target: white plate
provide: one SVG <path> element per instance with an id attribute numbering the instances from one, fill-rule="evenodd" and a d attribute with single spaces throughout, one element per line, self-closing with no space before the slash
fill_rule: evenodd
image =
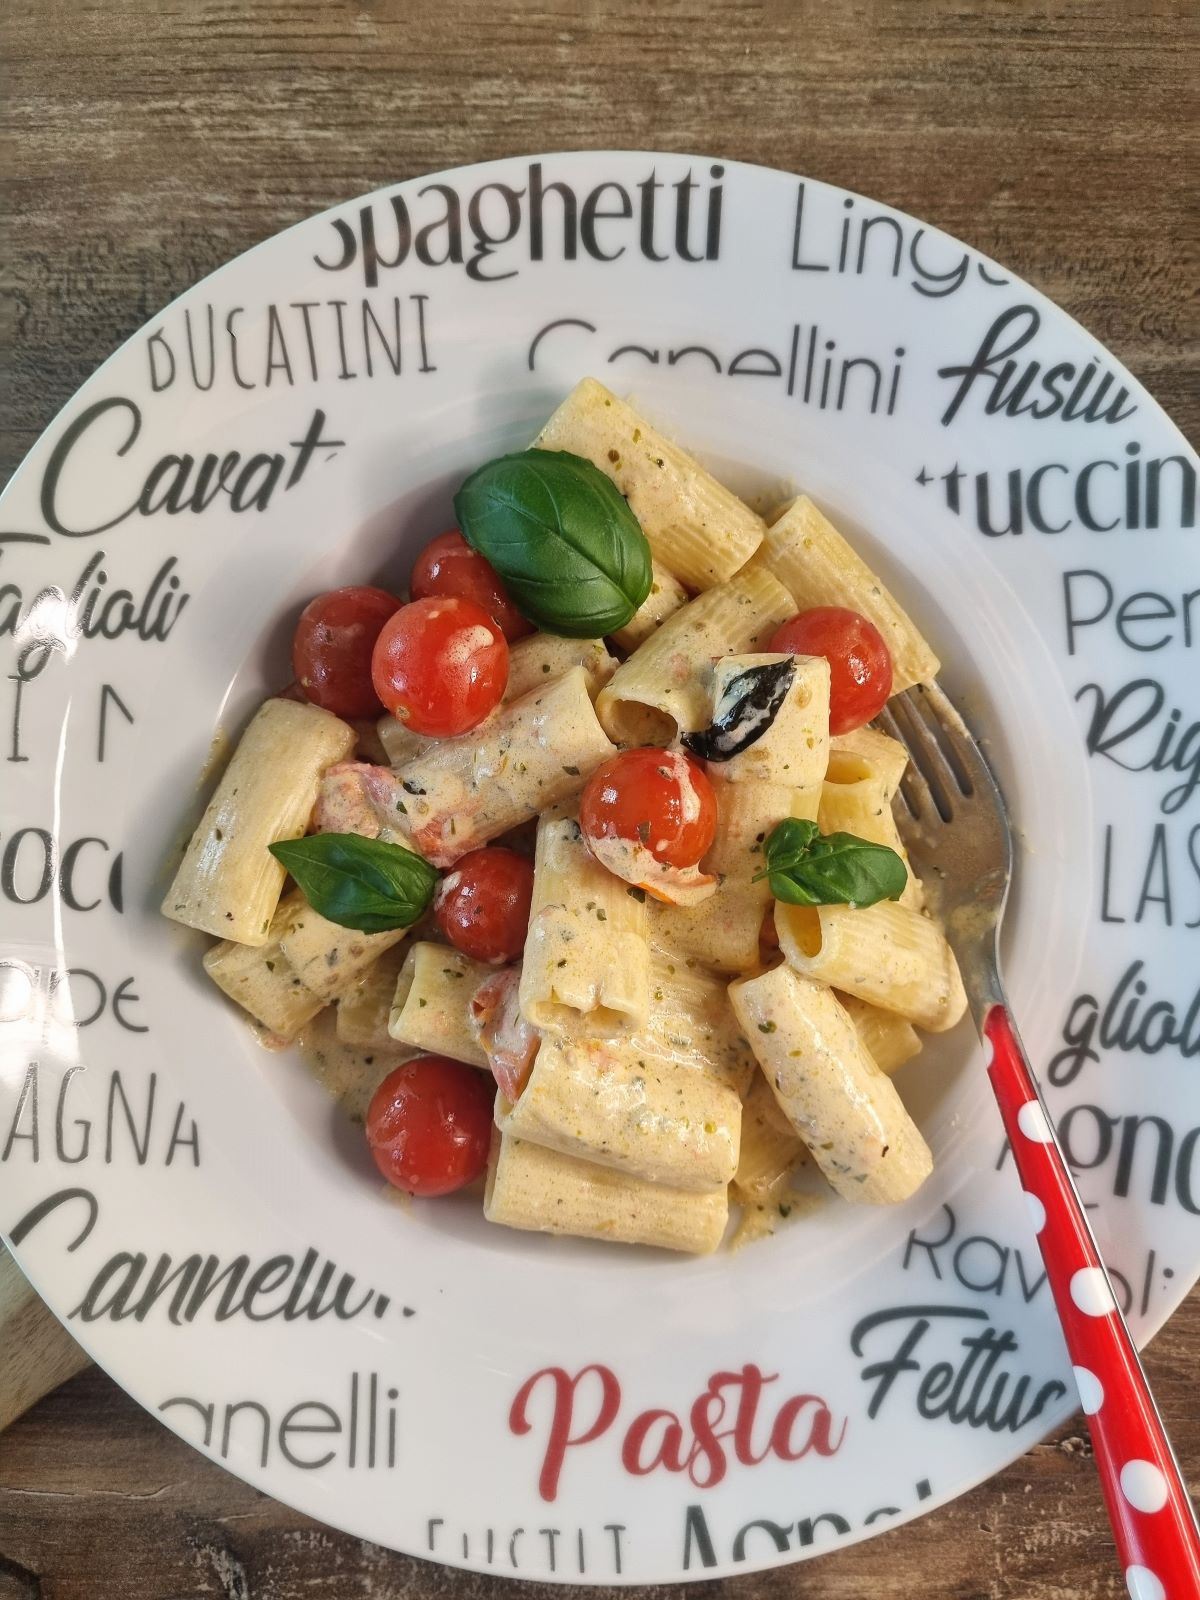
<path id="1" fill-rule="evenodd" d="M 328 584 L 404 578 L 414 550 L 450 522 L 450 493 L 470 466 L 528 440 L 576 378 L 591 372 L 627 394 L 749 495 L 802 484 L 878 565 L 943 654 L 945 683 L 990 742 L 1024 845 L 1008 934 L 1010 993 L 1141 1341 L 1162 1323 L 1200 1271 L 1200 1000 L 1197 996 L 1200 855 L 1195 604 L 1188 633 L 1180 610 L 1195 581 L 1194 457 L 1154 402 L 1086 333 L 1034 291 L 958 243 L 876 203 L 779 172 L 677 155 L 583 153 L 488 164 L 411 182 L 303 223 L 236 260 L 156 317 L 92 378 L 28 456 L 0 511 L 0 771 L 0 1220 L 33 1282 L 93 1356 L 161 1420 L 262 1490 L 352 1533 L 454 1565 L 568 1582 L 676 1580 L 776 1565 L 885 1530 L 962 1492 L 1029 1447 L 1077 1404 L 1039 1258 L 969 1029 L 931 1046 L 900 1081 L 937 1157 L 936 1174 L 909 1206 L 879 1211 L 833 1203 L 759 1246 L 695 1261 L 488 1228 L 473 1201 L 388 1205 L 353 1131 L 294 1060 L 265 1054 L 200 978 L 200 945 L 156 915 L 164 862 L 190 816 L 214 731 L 234 730 L 264 691 L 285 681 L 289 625 L 303 599 Z M 197 476 L 208 451 L 227 461 L 226 489 L 197 510 Z"/>

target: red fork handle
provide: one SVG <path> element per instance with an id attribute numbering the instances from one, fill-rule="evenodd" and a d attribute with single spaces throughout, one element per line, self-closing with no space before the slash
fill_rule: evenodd
<path id="1" fill-rule="evenodd" d="M 1088 1424 L 1117 1550 L 1132 1600 L 1196 1600 L 1200 1595 L 1200 1539 L 1193 1507 L 1062 1152 L 1050 1122 L 1016 1030 L 1005 1008 L 995 1003 L 984 1016 L 982 1031 L 990 1058 L 988 1070 L 1032 1217 Z"/>

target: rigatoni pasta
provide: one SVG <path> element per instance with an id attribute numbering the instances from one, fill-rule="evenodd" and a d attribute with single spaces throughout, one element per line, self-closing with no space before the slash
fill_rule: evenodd
<path id="1" fill-rule="evenodd" d="M 345 759 L 355 744 L 354 732 L 348 725 L 319 708 L 282 699 L 270 699 L 258 710 L 242 737 L 193 836 L 161 906 L 164 916 L 222 939 L 255 946 L 265 946 L 287 874 L 267 850 L 268 844 L 302 835 L 315 802 L 321 775 L 327 767 Z"/>

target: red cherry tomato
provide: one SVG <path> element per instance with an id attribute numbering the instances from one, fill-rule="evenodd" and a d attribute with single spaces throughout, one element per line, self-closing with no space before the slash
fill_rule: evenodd
<path id="1" fill-rule="evenodd" d="M 830 711 L 830 732 L 836 736 L 859 728 L 876 716 L 891 695 L 893 675 L 890 651 L 878 629 L 866 618 L 851 609 L 831 606 L 814 608 L 789 619 L 778 628 L 766 648 L 771 652 L 824 656 L 829 660 L 831 672 Z"/>
<path id="2" fill-rule="evenodd" d="M 362 718 L 379 715 L 379 701 L 372 683 L 372 653 L 383 626 L 400 608 L 401 600 L 377 587 L 351 586 L 327 592 L 314 598 L 302 612 L 294 635 L 292 651 L 293 669 L 301 692 L 307 700 L 341 717 Z"/>
<path id="3" fill-rule="evenodd" d="M 581 797 L 579 822 L 588 840 L 621 839 L 643 844 L 659 862 L 678 869 L 695 866 L 711 847 L 716 827 L 716 801 L 712 785 L 700 763 L 689 755 L 650 747 L 625 751 L 607 761 L 589 778 Z"/>
<path id="4" fill-rule="evenodd" d="M 471 548 L 459 530 L 452 529 L 431 541 L 418 556 L 412 570 L 410 592 L 413 600 L 438 595 L 455 595 L 474 600 L 498 623 L 510 643 L 534 632 L 534 627 L 519 612 L 508 595 L 501 577 L 483 555 Z"/>
<path id="5" fill-rule="evenodd" d="M 458 1190 L 478 1177 L 487 1165 L 493 1115 L 494 1083 L 490 1076 L 444 1056 L 422 1056 L 400 1065 L 385 1078 L 373 1096 L 366 1119 L 366 1138 L 379 1169 L 390 1184 L 413 1195 L 438 1196 Z"/>
<path id="6" fill-rule="evenodd" d="M 452 945 L 475 960 L 492 963 L 513 961 L 522 954 L 528 925 L 533 885 L 533 867 L 529 860 L 504 847 L 488 847 L 471 851 L 460 858 L 440 883 L 434 903 L 435 915 L 439 928 Z"/>
<path id="7" fill-rule="evenodd" d="M 415 733 L 444 738 L 466 732 L 479 724 L 500 702 L 508 677 L 508 647 L 500 627 L 480 605 L 465 598 L 451 596 L 420 599 L 402 607 L 385 625 L 375 645 L 371 668 L 375 690 L 383 705 Z"/>

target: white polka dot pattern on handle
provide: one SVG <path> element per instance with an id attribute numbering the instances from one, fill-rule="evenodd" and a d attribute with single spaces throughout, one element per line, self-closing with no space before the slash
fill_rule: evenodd
<path id="1" fill-rule="evenodd" d="M 1021 1106 L 1017 1116 L 1017 1123 L 1021 1133 L 1032 1142 L 1046 1144 L 1053 1143 L 1053 1135 L 1045 1113 L 1040 1103 L 1036 1100 L 1031 1100 Z"/>
<path id="2" fill-rule="evenodd" d="M 1115 1310 L 1115 1300 L 1103 1269 L 1096 1267 L 1081 1268 L 1073 1274 L 1070 1283 L 1071 1298 L 1076 1307 L 1086 1315 L 1094 1317 L 1107 1316 Z"/>
<path id="3" fill-rule="evenodd" d="M 1088 1416 L 1098 1414 L 1104 1402 L 1104 1388 L 1099 1378 L 1088 1368 L 1076 1365 L 1073 1369 L 1074 1376 L 1082 1410 Z"/>
<path id="4" fill-rule="evenodd" d="M 1120 1486 L 1125 1499 L 1134 1509 L 1146 1513 L 1153 1513 L 1162 1510 L 1170 1497 L 1167 1481 L 1161 1470 L 1150 1461 L 1135 1459 L 1126 1463 L 1120 1474 Z"/>
<path id="5" fill-rule="evenodd" d="M 1040 1233 L 1045 1226 L 1047 1218 L 1045 1208 L 1038 1196 L 1029 1191 L 1024 1191 L 1024 1198 L 1035 1234 Z"/>
<path id="6" fill-rule="evenodd" d="M 1125 1577 L 1130 1600 L 1166 1600 L 1166 1592 L 1162 1583 L 1150 1569 L 1139 1565 L 1133 1565 L 1126 1569 Z"/>

